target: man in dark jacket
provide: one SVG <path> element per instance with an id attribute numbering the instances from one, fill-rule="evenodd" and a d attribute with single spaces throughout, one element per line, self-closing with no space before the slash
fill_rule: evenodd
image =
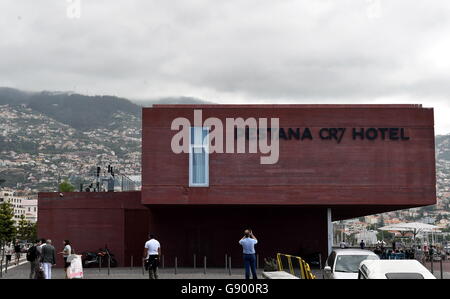
<path id="1" fill-rule="evenodd" d="M 35 244 L 27 250 L 27 259 L 30 263 L 30 273 L 29 278 L 31 279 L 36 278 L 37 271 L 39 266 L 40 254 L 37 248 L 42 244 L 41 240 L 37 240 Z"/>
<path id="2" fill-rule="evenodd" d="M 46 242 L 45 246 L 42 247 L 41 261 L 43 265 L 45 277 L 45 279 L 51 279 L 51 272 L 52 266 L 56 264 L 56 255 L 55 248 L 51 245 L 51 241 L 49 238 Z"/>

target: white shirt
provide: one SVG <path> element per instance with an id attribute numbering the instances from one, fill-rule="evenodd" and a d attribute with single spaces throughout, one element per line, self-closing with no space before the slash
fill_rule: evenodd
<path id="1" fill-rule="evenodd" d="M 63 257 L 67 257 L 72 253 L 71 246 L 68 244 L 67 246 L 66 244 L 63 250 L 64 254 L 63 253 Z"/>
<path id="2" fill-rule="evenodd" d="M 152 239 L 148 241 L 145 244 L 144 248 L 147 248 L 147 259 L 149 255 L 158 255 L 158 249 L 160 248 L 160 244 L 156 239 Z"/>

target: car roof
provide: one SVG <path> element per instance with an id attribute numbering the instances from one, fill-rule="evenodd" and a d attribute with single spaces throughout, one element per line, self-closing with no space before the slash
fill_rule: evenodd
<path id="1" fill-rule="evenodd" d="M 386 278 L 385 275 L 387 273 L 418 273 L 422 274 L 426 278 L 435 278 L 421 263 L 416 260 L 363 260 L 360 265 L 360 269 L 364 264 L 366 272 L 370 278 Z"/>
<path id="2" fill-rule="evenodd" d="M 337 255 L 375 255 L 376 257 L 376 254 L 369 250 L 357 249 L 335 249 L 334 252 L 336 252 Z"/>

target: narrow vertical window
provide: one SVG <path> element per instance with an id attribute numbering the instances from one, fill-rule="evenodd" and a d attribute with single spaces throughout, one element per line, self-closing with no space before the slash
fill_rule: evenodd
<path id="1" fill-rule="evenodd" d="M 209 142 L 208 137 L 209 129 L 201 127 L 191 127 L 190 132 L 189 164 L 189 186 L 194 187 L 205 187 L 209 186 L 209 155 L 208 157 L 209 149 Z"/>

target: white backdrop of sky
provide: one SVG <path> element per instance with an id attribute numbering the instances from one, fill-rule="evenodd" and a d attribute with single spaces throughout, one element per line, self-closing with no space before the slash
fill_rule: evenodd
<path id="1" fill-rule="evenodd" d="M 75 92 L 92 95 L 105 94 L 137 99 L 154 99 L 165 97 L 188 96 L 218 103 L 419 103 L 435 108 L 436 134 L 450 134 L 450 0 L 313 0 L 309 1 L 291 0 L 268 1 L 264 0 L 28 0 L 0 0 L 0 85 L 34 91 L 46 90 Z"/>

